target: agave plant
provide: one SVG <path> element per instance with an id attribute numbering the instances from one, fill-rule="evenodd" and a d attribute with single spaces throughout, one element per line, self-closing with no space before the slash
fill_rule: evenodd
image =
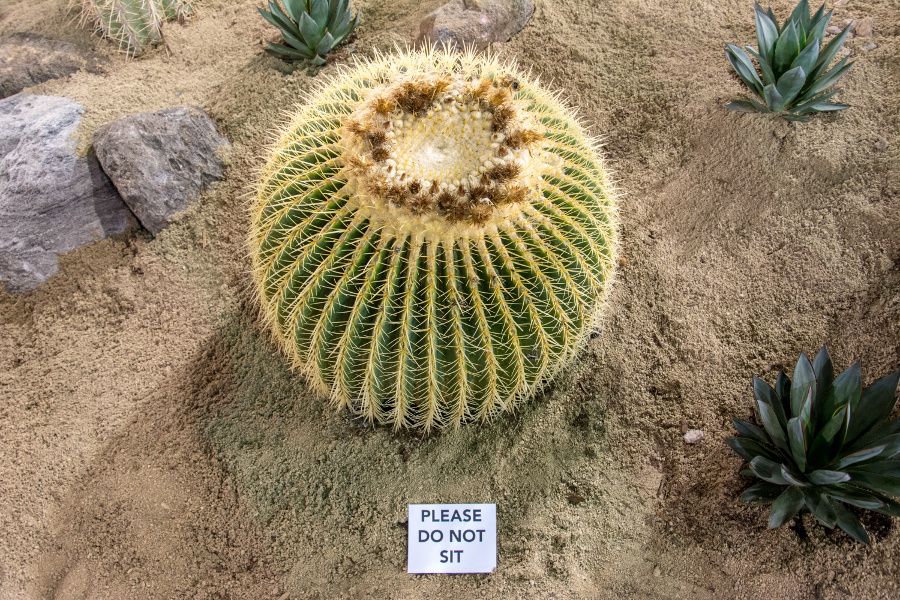
<path id="1" fill-rule="evenodd" d="M 259 13 L 269 22 L 281 31 L 283 43 L 271 43 L 266 46 L 268 51 L 284 59 L 301 62 L 313 67 L 319 67 L 325 64 L 325 56 L 352 33 L 358 23 L 358 16 L 351 17 L 348 0 L 269 0 L 269 10 L 258 9 Z"/>
<path id="2" fill-rule="evenodd" d="M 743 49 L 731 43 L 726 46 L 726 56 L 736 73 L 757 98 L 737 100 L 728 104 L 726 108 L 747 112 L 771 112 L 790 120 L 806 121 L 814 113 L 844 110 L 849 105 L 829 101 L 838 91 L 832 87 L 853 64 L 845 57 L 829 68 L 849 33 L 850 25 L 828 43 L 824 43 L 825 31 L 831 19 L 832 11 L 826 12 L 824 4 L 811 16 L 808 0 L 801 0 L 794 9 L 788 20 L 779 26 L 771 8 L 764 11 L 759 4 L 754 7 L 759 50 L 749 46 Z M 754 66 L 751 56 L 757 61 L 759 70 Z"/>
<path id="3" fill-rule="evenodd" d="M 892 516 L 900 516 L 900 504 L 893 498 L 900 495 L 900 420 L 890 420 L 900 373 L 891 373 L 862 390 L 860 366 L 856 363 L 835 378 L 827 348 L 823 347 L 811 363 L 806 354 L 801 354 L 791 379 L 780 371 L 774 389 L 762 379 L 754 378 L 753 387 L 762 428 L 743 420 L 733 420 L 739 435 L 727 440 L 732 449 L 749 462 L 749 468 L 742 473 L 760 480 L 746 489 L 740 498 L 744 501 L 773 502 L 768 526 L 775 529 L 802 511 L 810 511 L 819 522 L 831 529 L 836 525 L 857 540 L 868 543 L 868 535 L 849 506 L 873 510 Z"/>

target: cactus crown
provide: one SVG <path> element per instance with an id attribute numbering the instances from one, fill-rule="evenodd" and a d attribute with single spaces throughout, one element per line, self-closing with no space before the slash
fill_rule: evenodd
<path id="1" fill-rule="evenodd" d="M 309 96 L 281 136 L 261 174 L 250 239 L 256 283 L 265 319 L 295 364 L 340 407 L 346 407 L 372 421 L 403 426 L 442 427 L 489 418 L 533 394 L 571 357 L 600 312 L 613 270 L 616 230 L 613 192 L 595 145 L 560 101 L 514 67 L 489 56 L 429 49 L 381 56 L 341 71 Z"/>
<path id="2" fill-rule="evenodd" d="M 81 13 L 83 22 L 91 23 L 103 36 L 112 40 L 131 56 L 139 55 L 149 48 L 158 44 L 163 40 L 162 25 L 165 21 L 181 20 L 187 17 L 192 11 L 190 4 L 185 0 L 81 0 Z"/>

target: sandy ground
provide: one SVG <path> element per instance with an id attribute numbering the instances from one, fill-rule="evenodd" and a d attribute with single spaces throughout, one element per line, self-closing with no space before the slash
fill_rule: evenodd
<path id="1" fill-rule="evenodd" d="M 72 97 L 87 106 L 83 147 L 95 127 L 123 114 L 183 104 L 205 107 L 233 143 L 226 179 L 156 240 L 141 234 L 101 242 L 63 257 L 59 275 L 30 296 L 0 298 L 0 598 L 297 598 L 839 598 L 900 598 L 900 527 L 886 518 L 866 517 L 876 542 L 866 548 L 811 524 L 768 532 L 763 509 L 738 504 L 740 461 L 724 446 L 731 416 L 751 413 L 750 376 L 771 374 L 827 341 L 839 367 L 859 357 L 870 379 L 900 366 L 900 17 L 896 0 L 848 0 L 836 9 L 836 22 L 873 16 L 875 37 L 848 42 L 858 62 L 844 83 L 848 112 L 797 125 L 724 112 L 721 103 L 741 91 L 723 59 L 722 43 L 753 41 L 751 1 L 542 0 L 530 25 L 502 50 L 565 92 L 606 146 L 624 195 L 621 269 L 605 328 L 550 390 L 518 413 L 488 426 L 424 438 L 362 428 L 312 395 L 261 331 L 248 298 L 244 240 L 247 194 L 273 126 L 311 81 L 302 73 L 284 74 L 260 46 L 272 34 L 249 1 L 201 0 L 194 20 L 166 27 L 169 49 L 129 62 L 71 23 L 61 0 L 2 0 L 0 32 L 33 31 L 92 47 L 108 60 L 105 74 L 80 74 L 30 91 Z M 490 576 L 409 576 L 404 573 L 407 502 L 493 501 L 499 505 L 499 568 Z M 420 16 L 438 2 L 357 0 L 363 23 L 356 41 L 336 54 L 335 62 L 408 40 Z M 707 434 L 698 446 L 681 441 L 688 426 Z"/>

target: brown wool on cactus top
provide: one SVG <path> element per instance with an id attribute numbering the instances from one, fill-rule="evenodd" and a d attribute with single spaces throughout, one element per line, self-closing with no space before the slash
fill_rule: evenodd
<path id="1" fill-rule="evenodd" d="M 511 77 L 485 78 L 458 81 L 446 76 L 428 78 L 420 78 L 391 85 L 374 94 L 357 109 L 345 125 L 349 155 L 346 162 L 358 185 L 394 206 L 406 208 L 415 214 L 435 213 L 453 222 L 483 223 L 497 207 L 521 201 L 526 197 L 528 185 L 521 174 L 531 152 L 543 138 L 518 115 L 512 101 L 517 82 Z"/>

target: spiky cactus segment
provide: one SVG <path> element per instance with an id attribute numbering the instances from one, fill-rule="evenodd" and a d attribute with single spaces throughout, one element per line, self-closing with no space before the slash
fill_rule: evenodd
<path id="1" fill-rule="evenodd" d="M 491 56 L 429 49 L 382 56 L 343 70 L 310 94 L 277 142 L 261 175 L 250 240 L 256 285 L 265 318 L 291 359 L 338 407 L 347 408 L 373 422 L 430 429 L 486 420 L 531 396 L 571 358 L 598 317 L 613 274 L 616 233 L 614 195 L 595 142 L 587 137 L 570 110 L 527 75 Z"/>
<path id="2" fill-rule="evenodd" d="M 91 23 L 101 35 L 110 39 L 131 56 L 136 56 L 163 41 L 162 26 L 165 21 L 182 20 L 191 13 L 191 5 L 185 0 L 81 0 L 81 13 L 83 22 Z"/>

